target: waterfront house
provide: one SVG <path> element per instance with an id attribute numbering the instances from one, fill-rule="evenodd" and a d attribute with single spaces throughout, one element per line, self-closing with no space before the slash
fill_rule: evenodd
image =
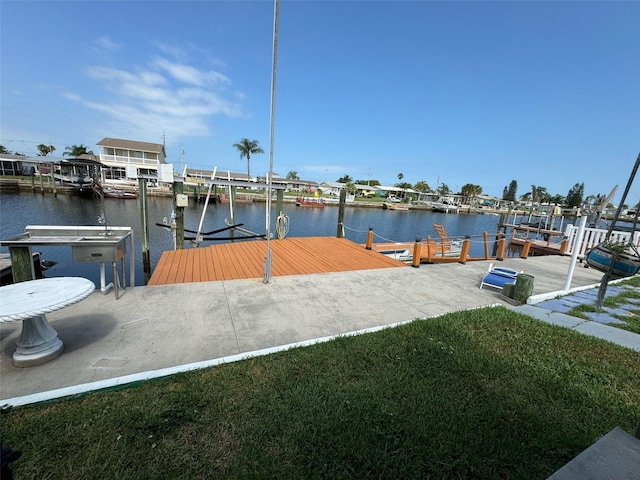
<path id="1" fill-rule="evenodd" d="M 100 160 L 103 165 L 104 180 L 123 180 L 127 178 L 137 178 L 141 176 L 159 176 L 160 165 L 166 165 L 166 154 L 164 145 L 144 142 L 121 139 L 117 139 L 105 137 L 95 145 L 101 147 Z"/>
<path id="2" fill-rule="evenodd" d="M 325 182 L 327 181 L 321 183 L 319 187 L 321 190 L 323 195 L 338 196 L 340 195 L 340 191 L 346 187 L 346 183 L 336 182 Z"/>

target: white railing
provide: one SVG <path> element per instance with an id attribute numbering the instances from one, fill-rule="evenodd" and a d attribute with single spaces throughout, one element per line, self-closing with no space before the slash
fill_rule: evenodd
<path id="1" fill-rule="evenodd" d="M 130 157 L 110 155 L 101 155 L 101 162 L 107 162 L 118 163 L 140 165 L 159 165 L 159 161 L 155 159 L 147 159 L 134 157 Z"/>
<path id="2" fill-rule="evenodd" d="M 588 250 L 603 242 L 607 233 L 607 229 L 589 228 L 585 228 L 583 240 L 579 247 L 578 256 L 582 258 Z M 571 225 L 567 225 L 565 235 L 568 240 L 568 247 L 565 254 L 570 256 L 574 250 L 578 230 L 578 226 Z M 628 242 L 631 237 L 631 232 L 625 231 L 613 230 L 611 236 L 611 240 L 615 242 Z M 640 247 L 640 231 L 634 233 L 633 245 Z"/>

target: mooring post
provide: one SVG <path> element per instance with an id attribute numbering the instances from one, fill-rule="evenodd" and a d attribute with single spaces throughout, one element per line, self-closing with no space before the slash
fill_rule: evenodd
<path id="1" fill-rule="evenodd" d="M 471 243 L 470 239 L 466 238 L 468 239 L 463 240 L 463 242 L 459 259 L 459 263 L 464 264 L 466 264 L 470 247 L 470 243 Z"/>
<path id="2" fill-rule="evenodd" d="M 427 252 L 426 263 L 431 264 L 433 263 L 432 258 L 433 253 L 432 249 L 434 246 L 430 239 L 430 236 L 427 236 L 426 241 L 427 248 Z"/>
<path id="3" fill-rule="evenodd" d="M 146 179 L 142 178 L 138 178 L 139 186 L 139 205 L 141 217 L 141 236 L 142 258 L 143 268 L 145 279 L 145 285 L 147 284 L 151 276 L 149 244 L 148 210 L 147 197 Z"/>
<path id="4" fill-rule="evenodd" d="M 503 261 L 504 257 L 505 247 L 506 242 L 505 238 L 502 237 L 498 239 L 497 243 L 497 247 L 496 260 L 499 261 Z"/>
<path id="5" fill-rule="evenodd" d="M 231 226 L 235 224 L 234 214 L 236 197 L 236 192 L 237 186 L 229 186 L 229 202 L 230 216 L 229 220 Z M 232 229 L 229 231 L 230 243 L 234 243 L 234 234 L 235 230 Z"/>
<path id="6" fill-rule="evenodd" d="M 531 245 L 531 242 L 528 240 L 523 244 L 521 253 L 520 258 L 524 259 L 528 258 L 529 253 Z"/>
<path id="7" fill-rule="evenodd" d="M 505 213 L 500 213 L 499 220 L 497 225 L 495 241 L 493 247 L 493 256 L 497 256 L 499 238 L 502 238 L 503 234 L 505 218 Z"/>
<path id="8" fill-rule="evenodd" d="M 176 245 L 176 249 L 184 249 L 184 207 L 178 205 L 178 195 L 182 196 L 184 192 L 184 183 L 180 181 L 181 182 L 173 182 L 173 204 L 175 216 L 176 227 L 175 231 Z"/>
<path id="9" fill-rule="evenodd" d="M 53 163 L 51 163 L 51 173 L 52 189 L 54 197 L 57 197 L 57 193 L 55 179 L 55 167 Z"/>
<path id="10" fill-rule="evenodd" d="M 30 246 L 23 247 L 13 246 L 9 248 L 13 281 L 15 283 L 36 279 L 33 258 Z"/>
<path id="11" fill-rule="evenodd" d="M 421 251 L 421 247 L 420 238 L 416 238 L 415 241 L 413 249 L 413 253 L 412 262 L 411 266 L 414 268 L 419 268 L 421 259 L 420 257 Z"/>
<path id="12" fill-rule="evenodd" d="M 369 230 L 367 236 L 366 247 L 364 247 L 368 250 L 370 250 L 372 249 L 373 241 L 373 228 L 369 226 Z"/>
<path id="13" fill-rule="evenodd" d="M 280 189 L 276 191 L 276 211 L 280 214 L 282 213 L 284 198 L 284 190 Z"/>
<path id="14" fill-rule="evenodd" d="M 483 232 L 483 236 L 484 250 L 485 260 L 489 259 L 489 252 L 488 239 L 488 235 L 486 231 Z"/>
<path id="15" fill-rule="evenodd" d="M 337 234 L 337 238 L 343 238 L 344 234 L 343 233 L 343 228 L 344 212 L 346 200 L 347 191 L 343 188 L 340 192 L 339 205 L 338 217 Z"/>

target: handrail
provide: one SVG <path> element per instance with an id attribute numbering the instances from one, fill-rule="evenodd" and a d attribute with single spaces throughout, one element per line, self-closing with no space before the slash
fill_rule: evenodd
<path id="1" fill-rule="evenodd" d="M 585 256 L 587 251 L 592 248 L 601 243 L 606 239 L 608 231 L 604 229 L 588 227 L 584 229 L 584 235 L 577 255 L 581 258 Z M 613 230 L 608 240 L 618 243 L 631 243 L 637 247 L 640 247 L 640 231 L 635 232 L 633 240 L 631 242 L 631 232 L 618 230 Z M 568 240 L 568 247 L 565 253 L 570 256 L 574 250 L 577 237 L 578 227 L 573 225 L 568 225 L 565 231 L 564 235 Z"/>

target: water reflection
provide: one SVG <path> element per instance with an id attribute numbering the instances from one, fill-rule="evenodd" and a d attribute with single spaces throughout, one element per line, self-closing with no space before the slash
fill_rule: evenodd
<path id="1" fill-rule="evenodd" d="M 22 233 L 27 225 L 98 225 L 103 206 L 108 225 L 132 227 L 134 232 L 136 264 L 136 283 L 141 286 L 144 282 L 141 255 L 141 216 L 137 201 L 106 198 L 102 205 L 100 199 L 66 195 L 57 196 L 24 193 L 0 195 L 0 238 L 4 239 Z M 369 227 L 373 228 L 377 241 L 412 241 L 418 238 L 435 237 L 432 223 L 443 224 L 451 236 L 478 235 L 485 231 L 491 234 L 495 233 L 498 217 L 491 215 L 460 215 L 437 213 L 426 211 L 391 211 L 380 208 L 356 208 L 346 207 L 344 217 L 345 237 L 357 243 L 365 243 Z M 331 206 L 321 209 L 296 207 L 292 204 L 284 204 L 282 213 L 289 218 L 289 237 L 321 236 L 335 236 L 337 231 L 338 208 Z M 154 269 L 163 251 L 174 249 L 174 240 L 172 231 L 156 225 L 156 223 L 170 222 L 172 211 L 172 200 L 165 197 L 148 197 L 150 254 L 151 267 Z M 37 247 L 44 259 L 59 262 L 46 272 L 48 276 L 82 276 L 99 284 L 99 265 L 91 263 L 72 263 L 70 247 Z M 236 204 L 234 215 L 235 223 L 242 223 L 244 228 L 259 233 L 265 233 L 266 227 L 265 203 Z M 228 203 L 210 205 L 203 221 L 203 232 L 225 227 L 225 219 L 230 219 Z M 184 213 L 186 229 L 197 230 L 204 206 L 191 201 Z M 474 241 L 471 250 L 471 255 L 480 255 L 483 247 Z M 275 219 L 278 212 L 273 211 L 271 231 L 275 233 Z M 211 236 L 227 237 L 228 231 Z M 185 248 L 191 248 L 190 242 L 185 242 Z M 203 246 L 216 242 L 204 242 Z"/>

